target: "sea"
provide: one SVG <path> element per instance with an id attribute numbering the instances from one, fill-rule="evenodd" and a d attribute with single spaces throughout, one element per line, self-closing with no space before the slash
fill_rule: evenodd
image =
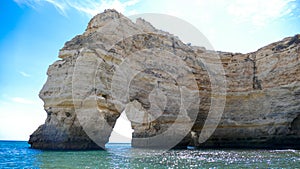
<path id="1" fill-rule="evenodd" d="M 134 148 L 131 147 L 131 144 L 106 144 L 107 150 L 85 151 L 48 151 L 31 149 L 28 143 L 24 141 L 0 141 L 0 169 L 11 168 L 46 168 L 73 169 L 77 168 L 82 169 L 90 169 L 97 168 L 101 169 L 110 168 L 119 168 L 156 169 L 187 168 L 270 168 L 300 168 L 300 151 L 291 149 L 283 150 L 265 150 L 261 149 L 257 150 L 222 149 L 207 149 L 170 150 L 156 154 L 152 152 L 138 156 L 132 155 Z"/>

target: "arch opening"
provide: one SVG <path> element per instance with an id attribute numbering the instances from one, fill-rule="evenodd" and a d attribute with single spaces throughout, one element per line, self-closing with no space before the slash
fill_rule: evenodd
<path id="1" fill-rule="evenodd" d="M 123 111 L 116 121 L 115 126 L 114 124 L 113 130 L 109 138 L 109 142 L 107 143 L 131 143 L 132 139 L 132 136 L 133 130 L 131 127 L 131 123 L 128 119 L 126 115 L 125 111 Z"/>

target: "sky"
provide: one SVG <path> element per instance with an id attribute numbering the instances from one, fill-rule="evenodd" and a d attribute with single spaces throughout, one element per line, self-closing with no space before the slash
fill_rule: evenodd
<path id="1" fill-rule="evenodd" d="M 39 125 L 43 124 L 46 118 L 46 113 L 43 109 L 43 102 L 39 99 L 38 94 L 47 78 L 46 72 L 49 65 L 58 59 L 58 52 L 63 46 L 66 41 L 70 40 L 75 36 L 84 32 L 90 19 L 96 14 L 104 11 L 104 9 L 113 8 L 127 16 L 146 13 L 155 13 L 166 14 L 180 18 L 195 26 L 209 41 L 215 50 L 246 53 L 254 51 L 268 44 L 300 33 L 300 0 L 209 0 L 163 0 L 50 0 L 0 0 L 0 18 L 1 22 L 0 33 L 0 140 L 28 140 L 30 135 Z M 123 118 L 117 121 L 116 132 L 130 137 L 130 124 Z M 110 141 L 118 141 L 116 134 Z"/>

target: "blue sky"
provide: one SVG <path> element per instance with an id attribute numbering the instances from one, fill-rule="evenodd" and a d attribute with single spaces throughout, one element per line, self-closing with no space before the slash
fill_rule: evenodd
<path id="1" fill-rule="evenodd" d="M 254 51 L 263 46 L 288 36 L 292 36 L 300 32 L 300 0 L 210 0 L 188 0 L 184 1 L 178 0 L 111 0 L 17 0 L 1 0 L 0 5 L 0 18 L 1 22 L 0 33 L 0 115 L 0 140 L 28 140 L 29 135 L 46 119 L 46 114 L 43 110 L 43 103 L 38 97 L 39 92 L 46 80 L 47 67 L 57 59 L 59 49 L 63 47 L 64 43 L 76 35 L 83 33 L 91 17 L 107 8 L 114 8 L 126 15 L 149 13 L 159 13 L 172 15 L 180 18 L 192 24 L 205 35 L 216 50 L 238 52 L 244 53 Z M 125 127 L 120 123 L 119 128 Z"/>

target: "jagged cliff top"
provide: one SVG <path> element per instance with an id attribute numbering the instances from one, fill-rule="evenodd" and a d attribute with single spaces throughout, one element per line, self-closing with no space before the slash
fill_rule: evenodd
<path id="1" fill-rule="evenodd" d="M 84 46 L 84 44 L 95 36 L 103 36 L 104 32 L 111 35 L 119 38 L 126 35 L 130 34 L 141 33 L 141 32 L 146 33 L 156 33 L 164 35 L 169 36 L 179 41 L 180 41 L 178 37 L 170 33 L 165 30 L 159 30 L 154 27 L 151 23 L 147 21 L 142 18 L 137 18 L 135 23 L 133 22 L 122 14 L 114 9 L 107 9 L 102 13 L 100 13 L 94 16 L 89 22 L 84 34 L 76 36 L 75 38 L 70 41 L 66 42 L 64 46 L 61 50 L 62 51 L 66 49 L 74 48 L 76 46 L 77 49 Z M 297 34 L 291 37 L 287 37 L 279 41 L 272 43 L 261 48 L 256 51 L 267 51 L 269 50 L 274 51 L 278 51 L 286 49 L 293 45 L 297 45 L 300 41 L 300 34 Z M 233 53 L 229 52 L 217 51 L 222 55 L 241 55 L 244 53 Z M 118 27 L 118 25 L 112 24 L 112 21 L 117 21 L 123 28 Z M 206 50 L 204 47 L 192 46 L 195 49 Z M 100 39 L 103 41 L 107 41 L 109 39 Z M 255 51 L 245 54 L 250 55 Z M 99 32 L 100 31 L 101 26 L 103 30 Z M 79 43 L 76 45 L 73 43 Z M 63 55 L 59 57 L 64 57 Z"/>

